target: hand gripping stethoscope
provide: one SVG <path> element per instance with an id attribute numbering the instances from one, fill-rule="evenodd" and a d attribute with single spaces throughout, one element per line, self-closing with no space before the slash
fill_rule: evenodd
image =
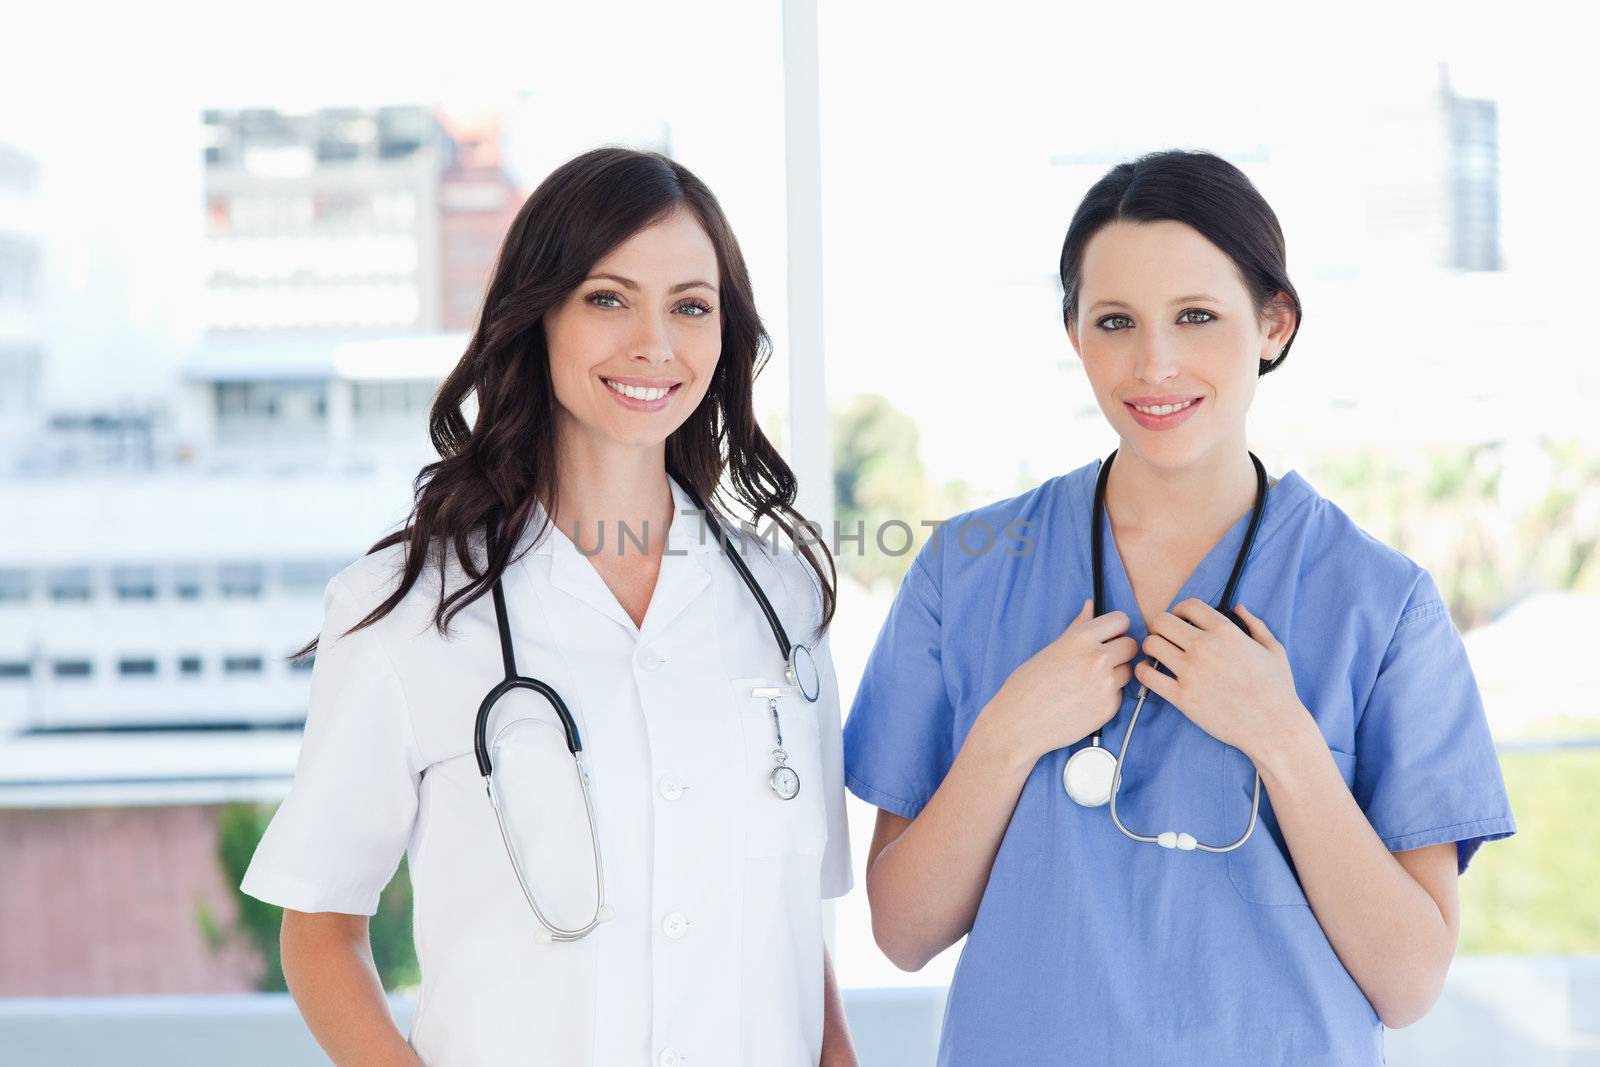
<path id="1" fill-rule="evenodd" d="M 491 590 L 506 677 L 483 698 L 476 716 L 474 744 L 476 758 L 509 860 L 521 889 L 539 924 L 534 937 L 543 943 L 578 941 L 615 914 L 605 902 L 604 879 L 599 839 L 589 784 L 590 778 L 576 721 L 555 689 L 543 681 L 517 674 L 502 583 L 497 577 Z M 515 689 L 533 690 L 548 702 L 560 720 L 569 752 L 572 756 L 586 811 L 594 860 L 596 904 L 592 917 L 580 926 L 566 929 L 557 925 L 542 911 L 526 876 L 507 825 L 495 784 L 487 734 L 489 718 L 498 699 Z M 713 531 L 722 550 L 760 606 L 786 662 L 786 680 L 809 702 L 817 701 L 820 691 L 820 675 L 810 648 L 803 644 L 791 643 L 776 612 L 734 545 L 693 490 L 683 481 L 678 482 Z M 778 689 L 761 689 L 756 694 L 767 697 L 778 739 L 772 753 L 776 764 L 769 777 L 769 785 L 780 800 L 794 799 L 800 789 L 799 775 L 787 763 L 777 711 Z M 491 557 L 495 550 L 495 530 L 489 527 L 488 550 Z"/>
<path id="2" fill-rule="evenodd" d="M 1260 772 L 1256 771 L 1250 820 L 1241 837 L 1227 845 L 1210 845 L 1197 841 L 1193 835 L 1182 831 L 1165 831 L 1156 835 L 1142 835 L 1129 830 L 1119 818 L 1117 804 L 1126 758 L 1148 690 L 1142 685 L 1118 754 L 1113 758 L 1107 749 L 1100 747 L 1101 730 L 1095 730 L 1090 745 L 1072 754 L 1063 770 L 1063 788 L 1074 801 L 1089 808 L 1109 804 L 1112 821 L 1120 832 L 1135 842 L 1158 844 L 1163 848 L 1225 853 L 1240 847 L 1249 839 L 1257 823 L 1261 786 Z M 1256 495 L 1249 526 L 1217 609 L 1248 634 L 1248 629 L 1232 609 L 1234 594 L 1263 516 L 1267 478 L 1261 460 L 1249 453 L 1256 472 Z M 1091 531 L 1094 614 L 1097 618 L 1104 610 L 1103 587 L 1102 528 L 1107 480 L 1116 452 L 1112 452 L 1101 466 L 1095 490 Z M 1159 669 L 1159 661 L 1150 659 Z"/>

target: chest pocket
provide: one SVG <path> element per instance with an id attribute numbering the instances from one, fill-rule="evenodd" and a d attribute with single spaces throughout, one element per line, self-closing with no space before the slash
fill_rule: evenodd
<path id="1" fill-rule="evenodd" d="M 1296 875 L 1263 785 L 1259 823 L 1248 841 L 1239 848 L 1226 854 L 1229 878 L 1241 898 L 1250 903 L 1269 905 L 1307 906 L 1308 902 Z M 1223 761 L 1223 798 L 1231 813 L 1236 807 L 1247 819 L 1254 783 L 1254 766 L 1244 754 L 1229 746 Z M 1356 760 L 1355 755 L 1332 750 L 1332 755 L 1348 788 L 1353 784 Z"/>
<path id="2" fill-rule="evenodd" d="M 742 732 L 744 762 L 736 795 L 742 807 L 746 855 L 766 856 L 796 853 L 820 855 L 825 844 L 826 830 L 820 736 L 816 705 L 808 702 L 782 678 L 757 677 L 733 680 L 730 690 Z M 771 700 L 775 700 L 778 721 L 781 728 L 784 763 L 798 778 L 798 791 L 791 799 L 783 800 L 773 786 L 773 772 L 780 764 L 773 751 L 778 747 Z M 779 694 L 774 697 L 754 695 L 757 689 Z"/>

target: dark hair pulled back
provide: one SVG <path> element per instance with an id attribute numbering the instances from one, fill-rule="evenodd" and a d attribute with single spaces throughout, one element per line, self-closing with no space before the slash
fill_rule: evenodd
<path id="1" fill-rule="evenodd" d="M 1070 324 L 1077 314 L 1084 251 L 1091 238 L 1110 222 L 1178 221 L 1191 227 L 1231 258 L 1260 316 L 1279 293 L 1285 296 L 1295 312 L 1295 331 L 1274 360 L 1260 362 L 1259 374 L 1267 374 L 1283 363 L 1298 332 L 1302 313 L 1301 301 L 1287 273 L 1285 240 L 1276 214 L 1244 173 L 1224 159 L 1204 151 L 1165 150 L 1115 166 L 1088 191 L 1074 214 L 1063 244 L 1060 261 L 1064 319 Z"/>

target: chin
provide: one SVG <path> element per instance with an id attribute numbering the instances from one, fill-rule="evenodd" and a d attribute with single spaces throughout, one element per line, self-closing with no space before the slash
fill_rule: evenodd
<path id="1" fill-rule="evenodd" d="M 1197 462 L 1209 449 L 1210 443 L 1199 439 L 1179 440 L 1173 437 L 1170 432 L 1153 433 L 1135 425 L 1131 434 L 1122 439 L 1128 450 L 1136 452 L 1149 467 L 1169 471 L 1181 470 Z"/>
<path id="2" fill-rule="evenodd" d="M 664 434 L 628 433 L 617 432 L 610 434 L 614 442 L 625 447 L 645 449 L 663 446 L 669 435 Z"/>

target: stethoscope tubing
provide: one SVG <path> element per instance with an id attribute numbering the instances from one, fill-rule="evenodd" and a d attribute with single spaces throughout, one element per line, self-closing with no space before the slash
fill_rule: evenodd
<path id="1" fill-rule="evenodd" d="M 553 687 L 539 679 L 519 675 L 516 668 L 502 583 L 497 579 L 492 588 L 492 596 L 506 677 L 488 692 L 481 702 L 475 719 L 474 748 L 480 775 L 486 778 L 492 774 L 492 764 L 486 738 L 489 717 L 497 701 L 513 689 L 526 689 L 536 692 L 550 704 L 560 721 L 569 753 L 576 758 L 582 751 L 581 737 L 575 720 L 564 701 Z M 488 551 L 493 556 L 496 538 L 492 531 L 488 536 Z"/>
<path id="2" fill-rule="evenodd" d="M 590 828 L 594 863 L 596 908 L 591 918 L 581 926 L 573 928 L 561 928 L 543 912 L 524 873 L 524 868 L 504 819 L 492 775 L 485 775 L 486 789 L 495 815 L 500 834 L 520 888 L 535 917 L 552 941 L 567 942 L 579 940 L 595 929 L 609 917 L 609 909 L 605 902 L 604 875 L 599 846 L 599 838 L 586 765 L 580 755 L 575 754 L 575 766 Z"/>
<path id="3" fill-rule="evenodd" d="M 787 663 L 792 657 L 792 644 L 782 623 L 768 598 L 742 558 L 741 554 L 731 543 L 726 532 L 687 480 L 680 480 L 679 484 L 708 524 L 717 540 L 723 554 L 728 558 L 755 599 L 762 612 Z"/>
<path id="4" fill-rule="evenodd" d="M 497 576 L 491 590 L 505 677 L 486 694 L 476 712 L 474 727 L 474 754 L 499 831 L 519 886 L 543 932 L 541 940 L 571 942 L 583 938 L 611 916 L 611 910 L 605 901 L 605 884 L 598 828 L 581 736 L 574 716 L 555 688 L 544 681 L 518 674 L 513 650 L 503 584 Z M 589 828 L 594 862 L 596 903 L 592 917 L 581 926 L 566 928 L 558 925 L 546 915 L 528 881 L 513 838 L 507 826 L 495 785 L 487 732 L 492 711 L 501 698 L 517 688 L 534 691 L 546 700 L 557 715 L 578 778 Z M 721 526 L 686 480 L 679 483 L 710 526 L 724 555 L 729 559 L 761 610 L 784 657 L 790 681 L 798 686 L 808 703 L 818 699 L 815 683 L 809 691 L 800 681 L 799 658 L 803 654 L 814 673 L 814 665 L 807 646 L 792 644 L 770 601 Z M 498 530 L 492 523 L 486 529 L 486 548 L 490 559 L 496 554 Z"/>
<path id="5" fill-rule="evenodd" d="M 1199 841 L 1189 834 L 1170 831 L 1159 835 L 1143 835 L 1129 829 L 1121 820 L 1118 810 L 1118 798 L 1128 751 L 1149 689 L 1141 686 L 1127 729 L 1124 733 L 1114 764 L 1109 799 L 1110 816 L 1117 829 L 1125 836 L 1137 842 L 1218 854 L 1233 851 L 1249 840 L 1258 822 L 1261 781 L 1259 769 L 1255 772 L 1251 813 L 1246 829 L 1238 839 L 1226 845 L 1210 845 Z M 1232 608 L 1235 593 L 1264 515 L 1267 477 L 1264 466 L 1252 451 L 1250 458 L 1255 469 L 1257 486 L 1255 503 L 1245 537 L 1221 597 L 1218 610 L 1248 634 L 1248 629 Z M 1115 450 L 1103 462 L 1096 482 L 1091 536 L 1093 604 L 1095 618 L 1104 613 L 1103 542 L 1104 497 L 1111 465 L 1117 454 Z M 1103 730 L 1097 729 L 1092 736 L 1091 747 L 1099 747 Z M 1160 668 L 1160 663 L 1151 656 L 1149 662 Z"/>

